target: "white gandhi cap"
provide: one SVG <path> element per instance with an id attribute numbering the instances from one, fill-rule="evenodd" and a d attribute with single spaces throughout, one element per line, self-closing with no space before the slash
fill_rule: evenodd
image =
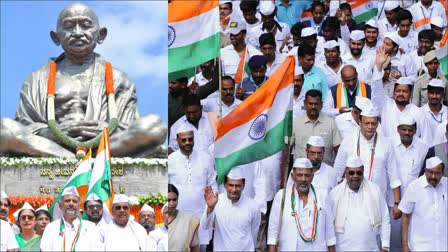
<path id="1" fill-rule="evenodd" d="M 379 111 L 376 107 L 372 106 L 373 107 L 370 107 L 366 109 L 362 110 L 363 111 L 359 114 L 362 116 L 371 117 L 379 117 L 380 115 Z"/>
<path id="2" fill-rule="evenodd" d="M 331 49 L 339 46 L 338 42 L 334 40 L 330 40 L 325 42 L 323 47 L 325 48 L 323 49 Z"/>
<path id="3" fill-rule="evenodd" d="M 359 30 L 353 30 L 350 34 L 350 39 L 353 40 L 361 40 L 365 38 L 365 35 L 363 31 Z"/>
<path id="4" fill-rule="evenodd" d="M 124 194 L 115 194 L 114 196 L 113 203 L 111 204 L 122 203 L 129 203 L 129 197 Z"/>
<path id="5" fill-rule="evenodd" d="M 149 211 L 153 213 L 155 213 L 153 208 L 150 206 L 146 204 L 144 204 L 139 213 L 143 212 L 144 211 Z"/>
<path id="6" fill-rule="evenodd" d="M 356 96 L 355 98 L 355 102 L 354 106 L 359 110 L 362 111 L 368 109 L 370 107 L 372 107 L 372 102 L 368 98 L 360 96 Z"/>
<path id="7" fill-rule="evenodd" d="M 271 15 L 274 11 L 275 10 L 275 6 L 273 2 L 271 1 L 261 1 L 260 4 L 260 13 L 265 16 Z"/>
<path id="8" fill-rule="evenodd" d="M 445 85 L 443 81 L 439 79 L 432 79 L 428 84 L 428 86 L 436 87 L 440 87 L 445 89 Z"/>
<path id="9" fill-rule="evenodd" d="M 363 166 L 363 162 L 362 159 L 355 155 L 352 155 L 354 156 L 350 156 L 347 160 L 346 163 L 346 167 L 355 168 L 357 168 Z"/>
<path id="10" fill-rule="evenodd" d="M 69 187 L 65 188 L 63 191 L 62 195 L 61 195 L 62 197 L 61 198 L 66 195 L 73 195 L 79 197 L 81 196 L 79 194 L 76 187 L 72 186 Z"/>
<path id="11" fill-rule="evenodd" d="M 402 125 L 407 125 L 411 126 L 415 124 L 416 122 L 414 118 L 413 118 L 411 114 L 407 113 L 402 114 L 399 118 L 399 122 L 398 124 L 399 126 Z"/>
<path id="12" fill-rule="evenodd" d="M 310 136 L 307 143 L 308 144 L 315 147 L 324 147 L 325 145 L 325 144 L 324 140 L 322 136 Z"/>
<path id="13" fill-rule="evenodd" d="M 233 168 L 232 169 L 228 174 L 227 177 L 230 179 L 234 180 L 245 179 L 244 174 L 240 166 L 237 166 Z"/>
<path id="14" fill-rule="evenodd" d="M 296 168 L 313 168 L 312 164 L 310 160 L 306 158 L 297 158 L 294 163 L 293 167 Z"/>
<path id="15" fill-rule="evenodd" d="M 303 28 L 301 32 L 301 37 L 304 38 L 302 37 L 307 37 L 318 33 L 316 31 L 314 28 L 310 27 L 305 27 L 307 28 Z"/>
<path id="16" fill-rule="evenodd" d="M 432 157 L 426 160 L 426 164 L 425 168 L 430 170 L 443 163 L 440 159 L 439 157 L 435 156 L 436 157 Z"/>

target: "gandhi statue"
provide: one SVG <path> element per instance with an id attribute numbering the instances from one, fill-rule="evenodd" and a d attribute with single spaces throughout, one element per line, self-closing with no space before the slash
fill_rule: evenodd
<path id="1" fill-rule="evenodd" d="M 140 117 L 137 107 L 136 91 L 134 85 L 128 78 L 126 74 L 115 68 L 94 51 L 97 43 L 101 44 L 107 36 L 107 29 L 99 27 L 99 22 L 95 12 L 85 5 L 80 3 L 74 3 L 62 10 L 57 20 L 57 31 L 50 31 L 51 39 L 57 46 L 61 45 L 64 51 L 61 55 L 30 74 L 23 83 L 15 120 L 5 118 L 1 120 L 0 153 L 10 155 L 74 157 L 78 147 L 96 146 L 99 138 L 104 128 L 109 126 L 112 156 L 120 156 L 141 157 L 149 154 L 165 142 L 167 128 L 158 115 L 148 115 L 144 117 Z"/>

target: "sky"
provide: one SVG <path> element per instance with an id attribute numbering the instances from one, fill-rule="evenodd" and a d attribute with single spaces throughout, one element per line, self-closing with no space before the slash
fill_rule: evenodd
<path id="1" fill-rule="evenodd" d="M 167 66 L 168 62 L 167 49 L 167 1 L 139 1 L 135 2 L 127 1 L 80 1 L 85 3 L 97 13 L 101 27 L 105 27 L 109 30 L 105 41 L 94 50 L 100 54 L 115 67 L 126 73 L 136 86 L 140 115 L 155 114 L 160 115 L 163 121 L 167 124 Z M 55 45 L 50 38 L 50 30 L 56 30 L 57 18 L 62 8 L 74 2 L 70 1 L 1 1 L 1 97 L 1 117 L 14 118 L 23 81 L 30 73 L 46 63 L 50 57 L 56 57 L 63 52 L 62 48 Z"/>

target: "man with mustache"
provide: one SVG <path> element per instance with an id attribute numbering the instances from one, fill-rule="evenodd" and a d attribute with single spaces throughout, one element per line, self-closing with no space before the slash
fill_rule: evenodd
<path id="1" fill-rule="evenodd" d="M 341 57 L 341 48 L 340 43 L 335 40 L 327 40 L 323 45 L 325 60 L 317 62 L 318 67 L 324 72 L 329 89 L 334 86 L 338 83 L 342 81 L 340 75 L 342 69 L 345 65 Z M 341 38 L 337 41 L 343 41 Z"/>
<path id="2" fill-rule="evenodd" d="M 20 230 L 18 226 L 12 223 L 9 219 L 9 212 L 11 204 L 11 202 L 6 192 L 2 191 L 1 190 L 0 197 L 0 220 L 2 220 L 8 223 L 16 235 L 20 233 Z"/>
<path id="3" fill-rule="evenodd" d="M 57 204 L 62 213 L 62 218 L 55 220 L 46 226 L 45 230 L 42 236 L 40 247 L 42 251 L 91 251 L 104 250 L 104 245 L 101 238 L 101 231 L 94 223 L 87 220 L 83 220 L 79 217 L 80 203 L 80 197 L 76 187 L 68 187 L 65 188 L 59 201 Z"/>
<path id="4" fill-rule="evenodd" d="M 235 97 L 235 82 L 233 78 L 229 76 L 221 76 L 221 101 L 222 117 L 226 116 L 229 113 L 239 105 L 242 101 L 236 98 Z M 220 113 L 220 107 L 219 96 L 214 99 L 201 100 L 201 103 L 203 107 L 203 112 L 213 112 Z"/>
<path id="5" fill-rule="evenodd" d="M 321 193 L 314 185 L 313 164 L 309 159 L 303 158 L 299 158 L 295 160 L 291 174 L 291 180 L 289 180 L 285 188 L 278 191 L 275 197 L 269 222 L 268 241 L 268 252 L 281 251 L 335 251 L 335 247 L 336 239 L 334 229 L 332 209 L 327 206 L 325 199 Z M 286 194 L 284 208 L 281 210 L 281 205 L 284 189 Z M 280 215 L 282 214 L 281 229 L 278 228 Z M 276 239 L 279 238 L 278 244 Z M 277 235 L 280 231 L 280 236 Z"/>
<path id="6" fill-rule="evenodd" d="M 300 116 L 294 119 L 293 127 L 295 146 L 295 153 L 294 158 L 306 157 L 306 146 L 309 136 L 317 136 L 319 135 L 323 137 L 325 142 L 325 147 L 323 161 L 331 166 L 334 162 L 334 158 L 341 142 L 341 137 L 334 120 L 330 117 L 321 113 L 322 107 L 322 93 L 318 90 L 312 89 L 306 92 L 305 97 L 304 105 L 306 109 L 306 114 Z"/>
<path id="7" fill-rule="evenodd" d="M 188 125 L 184 125 L 179 127 L 176 133 L 176 139 L 180 149 L 172 153 L 168 157 L 168 182 L 177 188 L 181 196 L 178 200 L 177 210 L 189 212 L 200 219 L 205 210 L 205 201 L 203 196 L 203 192 L 206 187 L 212 187 L 214 192 L 218 191 L 216 180 L 216 172 L 214 168 L 214 161 L 212 156 L 208 150 L 197 150 L 195 144 L 196 136 L 193 131 L 192 126 Z M 209 242 L 208 232 L 204 231 L 200 229 L 198 234 L 201 246 L 207 245 Z"/>
<path id="8" fill-rule="evenodd" d="M 305 107 L 304 106 L 305 94 L 307 90 L 303 89 L 304 79 L 304 75 L 303 70 L 300 66 L 296 66 L 295 68 L 294 79 L 294 89 L 293 94 L 294 98 L 293 103 L 293 120 L 298 117 L 306 113 Z"/>
<path id="9" fill-rule="evenodd" d="M 144 204 L 139 213 L 139 222 L 145 229 L 148 235 L 150 231 L 154 230 L 155 226 L 155 214 L 154 209 L 150 206 L 146 204 Z"/>
<path id="10" fill-rule="evenodd" d="M 102 202 L 96 194 L 93 193 L 89 195 L 84 203 L 84 211 L 86 215 L 88 220 L 94 223 L 98 226 L 104 226 L 106 223 L 104 219 L 103 218 L 103 204 Z"/>
<path id="11" fill-rule="evenodd" d="M 112 210 L 113 222 L 105 227 L 105 243 L 104 241 L 105 251 L 143 251 L 146 249 L 147 235 L 146 231 L 130 214 L 130 207 L 129 198 L 123 194 L 115 194 L 112 205 Z"/>
<path id="12" fill-rule="evenodd" d="M 355 103 L 350 112 L 341 114 L 335 117 L 335 121 L 343 139 L 355 132 L 359 131 L 360 127 L 360 113 L 364 110 L 370 108 L 372 105 L 370 99 L 360 96 L 355 97 Z"/>
<path id="13" fill-rule="evenodd" d="M 448 222 L 447 199 L 448 195 L 447 178 L 443 177 L 443 173 L 446 168 L 441 160 L 437 157 L 433 157 L 426 160 L 425 174 L 412 182 L 408 187 L 398 208 L 403 212 L 402 231 L 401 235 L 402 239 L 403 252 L 414 251 L 448 251 L 446 239 L 448 235 L 448 226 L 445 224 Z"/>
<path id="14" fill-rule="evenodd" d="M 407 186 L 413 181 L 419 177 L 420 168 L 424 165 L 425 158 L 428 148 L 428 144 L 424 142 L 418 137 L 415 136 L 416 132 L 416 123 L 412 115 L 408 114 L 402 114 L 400 117 L 397 129 L 399 136 L 394 136 L 392 140 L 393 151 L 397 165 L 398 172 L 401 183 L 401 197 L 405 193 Z M 391 237 L 390 246 L 391 250 L 397 251 L 401 251 L 401 220 L 394 220 L 391 215 Z M 391 191 L 388 191 L 388 198 L 392 197 Z"/>
<path id="15" fill-rule="evenodd" d="M 349 65 L 355 66 L 356 70 L 358 74 L 358 78 L 368 83 L 370 83 L 374 61 L 370 56 L 371 55 L 363 51 L 365 44 L 365 36 L 364 31 L 359 30 L 355 30 L 350 33 L 349 48 L 351 50 L 341 57 L 343 58 L 344 64 Z"/>
<path id="16" fill-rule="evenodd" d="M 383 194 L 378 186 L 372 182 L 365 176 L 364 161 L 355 155 L 348 158 L 344 166 L 345 172 L 345 179 L 332 190 L 328 197 L 329 204 L 334 214 L 334 222 L 336 237 L 336 251 L 388 251 L 389 246 L 390 232 L 389 212 Z M 378 235 L 381 239 L 381 247 L 377 240 Z"/>
<path id="17" fill-rule="evenodd" d="M 412 85 L 413 83 L 412 78 L 406 78 L 402 77 L 398 79 L 394 86 L 394 90 L 393 99 L 387 96 L 384 90 L 382 80 L 384 73 L 382 67 L 384 63 L 388 59 L 389 55 L 386 51 L 387 46 L 383 45 L 377 50 L 376 61 L 376 65 L 374 69 L 374 75 L 371 87 L 372 89 L 372 103 L 379 109 L 382 120 L 382 129 L 385 137 L 392 137 L 399 134 L 396 130 L 398 123 L 401 114 L 408 113 L 412 114 L 417 124 L 417 129 L 416 136 L 420 137 L 424 142 L 430 143 L 432 140 L 432 135 L 430 126 L 424 114 L 420 112 L 419 108 L 413 104 L 410 104 L 410 100 L 412 93 Z M 386 36 L 385 43 L 388 38 Z M 393 58 L 392 60 L 391 59 L 393 65 Z"/>
<path id="18" fill-rule="evenodd" d="M 447 86 L 447 82 L 439 79 L 432 79 L 428 84 L 427 91 L 428 103 L 420 108 L 421 113 L 424 114 L 430 126 L 432 134 L 434 133 L 439 125 L 448 117 L 448 111 L 447 107 L 442 103 L 444 95 L 446 92 Z"/>

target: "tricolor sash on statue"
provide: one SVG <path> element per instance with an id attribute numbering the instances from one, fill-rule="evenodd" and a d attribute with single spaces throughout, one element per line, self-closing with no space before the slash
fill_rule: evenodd
<path id="1" fill-rule="evenodd" d="M 87 199 L 91 194 L 95 194 L 96 198 L 100 199 L 103 203 L 103 219 L 107 222 L 112 221 L 112 204 L 114 195 L 112 179 L 111 170 L 111 165 L 110 143 L 108 130 L 109 129 L 105 128 L 102 135 L 98 148 L 96 157 L 94 162 L 88 190 L 87 195 Z"/>
<path id="2" fill-rule="evenodd" d="M 447 79 L 448 77 L 448 42 L 447 44 L 448 38 L 448 31 L 445 31 L 445 32 L 441 40 L 439 48 L 435 50 L 436 55 L 439 60 L 440 64 L 441 69 L 442 67 L 443 74 Z"/>
<path id="3" fill-rule="evenodd" d="M 294 69 L 294 57 L 290 55 L 271 77 L 258 89 L 231 112 L 222 119 L 216 123 L 217 134 L 215 140 L 215 163 L 218 175 L 218 183 L 222 183 L 224 178 L 234 166 L 246 164 L 269 157 L 284 148 L 286 136 L 291 136 L 292 132 L 293 83 Z"/>
<path id="4" fill-rule="evenodd" d="M 81 199 L 81 206 L 84 203 L 88 189 L 89 183 L 91 177 L 92 171 L 92 166 L 91 151 L 90 148 L 86 155 L 78 165 L 64 187 L 58 195 L 58 196 L 50 208 L 49 211 L 53 217 L 54 220 L 58 219 L 62 217 L 62 212 L 58 205 L 58 201 L 61 199 L 64 189 L 68 187 L 76 187 Z"/>
<path id="5" fill-rule="evenodd" d="M 194 68 L 200 64 L 210 60 L 218 56 L 220 49 L 220 35 L 219 2 L 216 0 L 208 1 L 173 1 L 168 4 L 168 65 L 169 81 L 175 80 L 181 77 L 192 77 L 194 74 Z"/>
<path id="6" fill-rule="evenodd" d="M 352 10 L 353 18 L 356 22 L 357 23 L 365 22 L 377 16 L 378 12 L 378 2 L 375 0 L 347 0 L 347 1 L 350 5 Z"/>

